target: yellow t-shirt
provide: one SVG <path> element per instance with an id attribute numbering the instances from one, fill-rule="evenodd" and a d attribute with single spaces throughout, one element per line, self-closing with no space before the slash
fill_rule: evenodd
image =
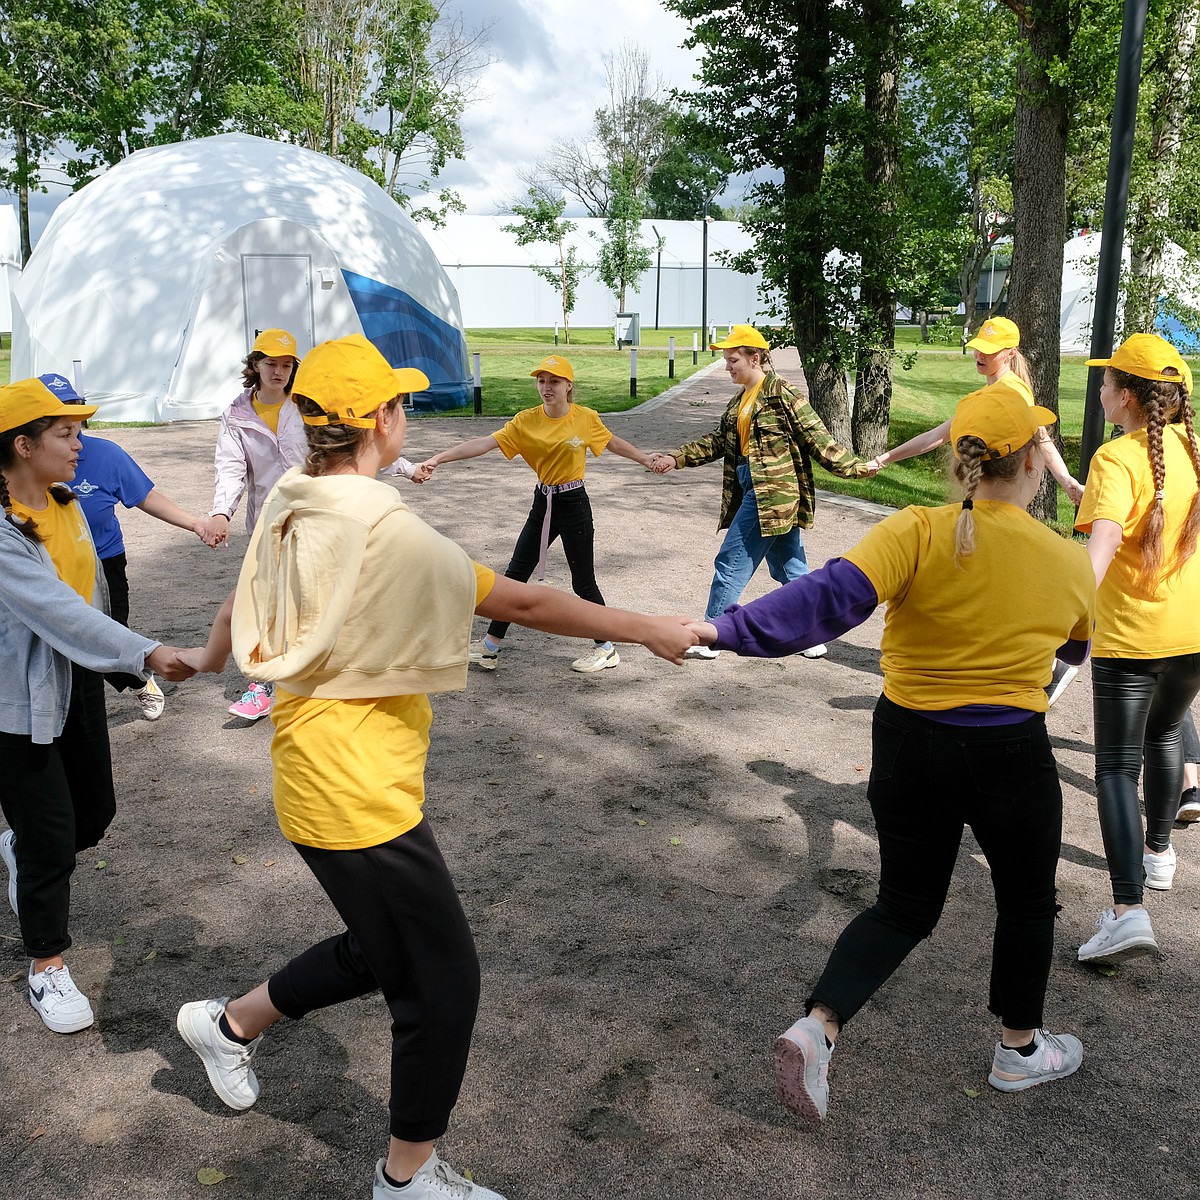
<path id="1" fill-rule="evenodd" d="M 432 712 L 427 695 L 401 695 L 367 699 L 333 699 L 298 696 L 277 686 L 270 714 L 275 729 L 272 747 L 275 810 L 283 835 L 294 843 L 329 850 L 360 849 L 385 843 L 415 827 L 421 820 L 424 797 L 424 774 Z M 495 571 L 476 563 L 476 606 L 483 601 L 495 585 Z"/>
<path id="2" fill-rule="evenodd" d="M 612 439 L 612 434 L 604 425 L 596 411 L 573 403 L 567 413 L 559 418 L 550 418 L 541 405 L 519 413 L 493 435 L 503 453 L 510 460 L 519 455 L 535 472 L 542 483 L 554 485 L 584 478 L 587 451 L 598 457 Z"/>
<path id="3" fill-rule="evenodd" d="M 845 556 L 872 582 L 880 601 L 888 604 L 881 647 L 885 695 L 896 704 L 914 711 L 937 711 L 974 704 L 1002 705 L 1041 712 L 1048 708 L 1044 686 L 1050 681 L 1055 652 L 1069 639 L 1085 640 L 1091 635 L 1095 595 L 1094 576 L 1084 547 L 1059 537 L 1014 504 L 975 499 L 976 549 L 959 569 L 954 560 L 955 527 L 961 508 L 956 504 L 933 508 L 911 506 L 880 523 Z"/>
<path id="4" fill-rule="evenodd" d="M 81 506 L 74 500 L 64 506 L 48 493 L 46 508 L 40 511 L 31 510 L 13 500 L 11 506 L 15 514 L 32 521 L 54 564 L 60 579 L 74 590 L 89 604 L 93 603 L 96 578 L 96 554 Z"/>
<path id="5" fill-rule="evenodd" d="M 1086 487 L 1077 516 L 1076 529 L 1091 533 L 1094 520 L 1107 519 L 1122 526 L 1123 538 L 1098 591 L 1096 630 L 1092 652 L 1095 657 L 1144 659 L 1175 656 L 1200 651 L 1200 554 L 1194 554 L 1177 573 L 1166 576 L 1150 596 L 1137 594 L 1135 587 L 1141 560 L 1140 533 L 1154 500 L 1154 486 L 1145 430 L 1138 430 L 1102 445 L 1091 460 Z M 1169 569 L 1173 564 L 1180 534 L 1198 484 L 1184 426 L 1169 425 L 1163 430 L 1164 492 L 1163 564 Z"/>
<path id="6" fill-rule="evenodd" d="M 737 428 L 739 439 L 740 452 L 743 457 L 748 456 L 752 413 L 762 386 L 765 378 L 750 388 L 745 390 L 738 409 L 737 420 Z"/>
<path id="7" fill-rule="evenodd" d="M 280 414 L 284 404 L 288 403 L 288 399 L 276 404 L 271 404 L 261 401 L 256 392 L 251 400 L 255 413 L 277 437 Z"/>

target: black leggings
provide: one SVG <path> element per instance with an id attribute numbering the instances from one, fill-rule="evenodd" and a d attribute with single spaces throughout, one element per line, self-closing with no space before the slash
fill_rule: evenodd
<path id="1" fill-rule="evenodd" d="M 127 577 L 127 558 L 124 551 L 100 561 L 109 590 L 110 617 L 122 625 L 128 627 L 129 607 L 129 589 Z M 138 676 L 122 673 L 109 673 L 103 677 L 118 692 L 130 689 L 139 690 L 145 686 L 145 681 Z"/>
<path id="2" fill-rule="evenodd" d="M 381 990 L 392 1016 L 390 1128 L 394 1137 L 413 1142 L 433 1141 L 445 1132 L 464 1075 L 479 996 L 479 966 L 472 936 L 452 879 L 426 819 L 411 830 L 383 845 L 357 850 L 323 850 L 299 845 L 295 847 L 333 903 L 347 931 L 320 942 L 289 962 L 267 981 L 271 1003 L 286 1016 L 297 1019 L 312 1011 Z"/>
<path id="3" fill-rule="evenodd" d="M 1092 676 L 1099 818 L 1115 904 L 1141 904 L 1143 896 L 1143 843 L 1158 854 L 1167 849 L 1182 787 L 1183 759 L 1181 728 L 1192 701 L 1200 690 L 1200 653 L 1149 660 L 1092 658 Z M 1145 838 L 1138 801 L 1138 784 L 1144 766 Z"/>
<path id="4" fill-rule="evenodd" d="M 18 882 L 17 897 L 21 932 L 27 954 L 34 958 L 50 958 L 72 945 L 68 930 L 71 876 L 75 867 L 76 854 L 99 843 L 116 812 L 102 676 L 73 664 L 71 701 L 64 729 L 54 743 L 36 745 L 30 737 L 0 732 L 0 807 L 14 834 Z"/>
<path id="5" fill-rule="evenodd" d="M 571 574 L 572 590 L 581 598 L 601 605 L 605 603 L 596 581 L 594 563 L 594 529 L 592 511 L 585 487 L 555 494 L 552 501 L 549 540 L 550 545 L 560 537 Z M 541 533 L 546 507 L 546 496 L 538 488 L 534 494 L 532 506 L 519 536 L 511 559 L 504 573 L 506 577 L 526 583 L 537 568 L 540 552 Z M 506 635 L 510 622 L 492 621 L 486 633 L 497 641 Z"/>
<path id="6" fill-rule="evenodd" d="M 843 1023 L 851 1019 L 921 940 L 931 934 L 941 916 L 965 825 L 970 825 L 989 865 L 996 908 L 988 1007 L 1010 1029 L 1040 1028 L 1053 948 L 1056 868 L 1061 844 L 1061 788 L 1042 713 L 1014 725 L 974 728 L 942 724 L 880 697 L 873 719 L 872 767 L 868 793 L 878 835 L 881 868 L 878 900 L 844 929 L 808 1002 L 828 1006 Z"/>

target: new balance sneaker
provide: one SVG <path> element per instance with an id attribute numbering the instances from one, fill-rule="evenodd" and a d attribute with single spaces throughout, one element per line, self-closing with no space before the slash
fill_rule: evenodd
<path id="1" fill-rule="evenodd" d="M 259 1096 L 260 1087 L 250 1063 L 262 1039 L 261 1034 L 245 1046 L 233 1041 L 220 1032 L 219 1024 L 229 998 L 221 998 L 184 1004 L 177 1014 L 176 1027 L 184 1041 L 197 1053 L 204 1065 L 211 1085 L 220 1099 L 231 1108 L 241 1111 L 250 1108 Z"/>
<path id="2" fill-rule="evenodd" d="M 162 715 L 165 703 L 165 696 L 152 674 L 143 688 L 136 693 L 142 709 L 142 715 L 146 720 L 155 721 Z"/>
<path id="3" fill-rule="evenodd" d="M 1034 1032 L 1035 1051 L 1029 1056 L 1022 1055 L 1018 1050 L 1005 1048 L 1001 1042 L 997 1043 L 993 1062 L 988 1081 L 992 1087 L 1007 1092 L 1024 1090 L 1043 1083 L 1071 1075 L 1080 1067 L 1084 1049 L 1078 1038 L 1068 1034 L 1053 1034 L 1043 1029 Z"/>
<path id="4" fill-rule="evenodd" d="M 1079 675 L 1079 667 L 1067 664 L 1056 659 L 1054 666 L 1051 680 L 1045 689 L 1049 706 L 1053 706 L 1069 685 Z"/>
<path id="5" fill-rule="evenodd" d="M 272 702 L 272 696 L 269 690 L 263 685 L 254 681 L 243 694 L 240 700 L 230 706 L 227 711 L 231 714 L 250 721 L 254 721 L 269 714 Z"/>
<path id="6" fill-rule="evenodd" d="M 596 646 L 591 652 L 572 662 L 571 667 L 574 671 L 584 673 L 592 673 L 615 667 L 620 663 L 619 654 L 613 645 L 606 646 Z"/>
<path id="7" fill-rule="evenodd" d="M 18 915 L 17 892 L 17 870 L 14 845 L 15 841 L 15 834 L 10 828 L 0 835 L 0 858 L 2 858 L 8 873 L 8 901 L 14 915 Z"/>
<path id="8" fill-rule="evenodd" d="M 829 1099 L 828 1070 L 832 1050 L 828 1045 L 822 1022 L 810 1016 L 797 1021 L 774 1042 L 773 1065 L 778 1097 L 783 1105 L 797 1116 L 812 1123 L 825 1119 Z"/>
<path id="9" fill-rule="evenodd" d="M 1180 806 L 1177 812 L 1176 821 L 1190 823 L 1200 820 L 1200 788 L 1192 787 L 1182 793 Z"/>
<path id="10" fill-rule="evenodd" d="M 469 647 L 468 658 L 469 663 L 476 665 L 485 670 L 495 670 L 498 664 L 498 658 L 499 650 L 490 650 L 482 638 L 471 642 Z"/>
<path id="11" fill-rule="evenodd" d="M 1097 933 L 1078 949 L 1078 960 L 1082 962 L 1100 961 L 1107 962 L 1118 962 L 1130 958 L 1158 952 L 1158 946 L 1147 911 L 1141 907 L 1129 909 L 1122 917 L 1116 917 L 1114 908 L 1106 909 L 1097 920 Z"/>
<path id="12" fill-rule="evenodd" d="M 697 644 L 690 647 L 684 652 L 684 657 L 688 659 L 711 660 L 719 657 L 721 651 L 710 646 Z"/>
<path id="13" fill-rule="evenodd" d="M 72 1033 L 91 1026 L 94 1021 L 94 1014 L 89 1001 L 78 989 L 74 983 L 67 968 L 49 966 L 34 974 L 32 962 L 28 978 L 28 992 L 31 1005 L 48 1028 L 57 1033 Z"/>
<path id="14" fill-rule="evenodd" d="M 415 1174 L 410 1183 L 400 1188 L 392 1186 L 384 1177 L 385 1160 L 378 1160 L 376 1167 L 372 1200 L 396 1200 L 401 1197 L 405 1200 L 505 1200 L 500 1194 L 473 1182 L 460 1175 L 439 1157 L 435 1150 Z"/>
<path id="15" fill-rule="evenodd" d="M 825 657 L 828 653 L 826 644 L 819 644 L 800 651 L 801 656 L 810 659 L 817 659 Z"/>
<path id="16" fill-rule="evenodd" d="M 1175 848 L 1169 845 L 1163 854 L 1143 853 L 1144 886 L 1156 890 L 1171 890 L 1177 863 Z"/>

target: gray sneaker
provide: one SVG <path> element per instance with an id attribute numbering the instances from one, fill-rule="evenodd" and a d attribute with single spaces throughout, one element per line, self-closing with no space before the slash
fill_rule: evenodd
<path id="1" fill-rule="evenodd" d="M 241 1111 L 250 1108 L 258 1098 L 260 1087 L 250 1063 L 262 1039 L 261 1034 L 246 1045 L 233 1042 L 220 1031 L 219 1022 L 229 998 L 221 998 L 184 1004 L 179 1011 L 176 1023 L 178 1031 L 187 1044 L 197 1053 L 204 1065 L 211 1085 L 221 1100 L 233 1109 Z"/>
<path id="2" fill-rule="evenodd" d="M 798 1117 L 816 1124 L 825 1118 L 828 1105 L 829 1091 L 827 1075 L 832 1050 L 827 1043 L 823 1023 L 810 1016 L 797 1021 L 775 1041 L 773 1055 L 774 1071 L 778 1096 L 782 1104 Z"/>
<path id="3" fill-rule="evenodd" d="M 1100 961 L 1107 962 L 1118 962 L 1130 958 L 1157 952 L 1159 948 L 1155 938 L 1147 911 L 1140 907 L 1131 909 L 1118 919 L 1113 908 L 1105 910 L 1097 920 L 1097 933 L 1079 948 L 1078 960 L 1082 962 Z"/>
<path id="4" fill-rule="evenodd" d="M 506 1200 L 499 1193 L 472 1182 L 456 1172 L 438 1156 L 435 1150 L 415 1174 L 410 1183 L 401 1188 L 392 1187 L 383 1176 L 385 1160 L 379 1160 L 376 1167 L 372 1200 L 390 1200 L 402 1197 L 406 1200 Z"/>
<path id="5" fill-rule="evenodd" d="M 1005 1048 L 1001 1042 L 997 1042 L 992 1068 L 988 1078 L 989 1084 L 999 1090 L 1008 1092 L 1024 1090 L 1042 1083 L 1069 1076 L 1079 1068 L 1083 1055 L 1082 1045 L 1078 1038 L 1068 1034 L 1054 1034 L 1044 1030 L 1036 1030 L 1033 1038 L 1037 1048 L 1028 1058 L 1016 1050 Z"/>
<path id="6" fill-rule="evenodd" d="M 0 835 L 0 857 L 6 866 L 8 874 L 8 900 L 13 914 L 18 916 L 17 889 L 17 869 L 14 846 L 15 840 L 14 832 L 10 828 Z"/>

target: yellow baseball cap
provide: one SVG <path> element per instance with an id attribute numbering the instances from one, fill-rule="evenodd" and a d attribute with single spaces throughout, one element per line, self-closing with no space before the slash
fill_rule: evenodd
<path id="1" fill-rule="evenodd" d="M 962 436 L 972 436 L 981 439 L 989 450 L 987 458 L 994 459 L 1006 457 L 1028 444 L 1040 428 L 1055 423 L 1058 418 L 1050 409 L 1030 404 L 1020 390 L 1006 383 L 1006 376 L 994 384 L 973 392 L 960 401 L 951 420 L 950 445 L 955 447 Z"/>
<path id="2" fill-rule="evenodd" d="M 278 357 L 291 356 L 299 361 L 299 357 L 296 339 L 288 331 L 276 328 L 264 330 L 257 335 L 252 347 L 252 352 L 260 352 L 269 357 Z"/>
<path id="3" fill-rule="evenodd" d="M 64 404 L 39 378 L 29 378 L 0 387 L 0 433 L 19 428 L 35 420 L 45 417 L 60 417 L 75 421 L 82 421 L 98 412 L 98 406 L 72 403 Z"/>
<path id="4" fill-rule="evenodd" d="M 573 365 L 565 358 L 554 354 L 543 359 L 530 373 L 531 377 L 535 377 L 539 374 L 544 372 L 574 383 Z"/>
<path id="5" fill-rule="evenodd" d="M 1169 382 L 1184 383 L 1190 396 L 1191 372 L 1176 348 L 1155 334 L 1135 333 L 1124 340 L 1110 358 L 1086 360 L 1086 365 L 1108 367 L 1142 378 Z"/>
<path id="6" fill-rule="evenodd" d="M 375 411 L 398 395 L 421 391 L 429 387 L 429 378 L 416 368 L 393 368 L 374 345 L 361 333 L 319 344 L 306 356 L 297 369 L 293 393 L 313 400 L 324 412 L 324 416 L 303 416 L 304 423 L 311 425 L 343 424 L 363 428 L 374 428 L 376 424 Z"/>
<path id="7" fill-rule="evenodd" d="M 742 348 L 756 348 L 766 350 L 770 349 L 766 340 L 760 332 L 752 326 L 747 324 L 734 324 L 726 338 L 721 341 L 710 343 L 710 349 L 719 350 Z"/>
<path id="8" fill-rule="evenodd" d="M 1015 322 L 1003 317 L 995 317 L 986 321 L 973 338 L 966 342 L 966 347 L 987 354 L 993 354 L 1005 349 L 1018 347 L 1020 343 L 1020 331 Z"/>

